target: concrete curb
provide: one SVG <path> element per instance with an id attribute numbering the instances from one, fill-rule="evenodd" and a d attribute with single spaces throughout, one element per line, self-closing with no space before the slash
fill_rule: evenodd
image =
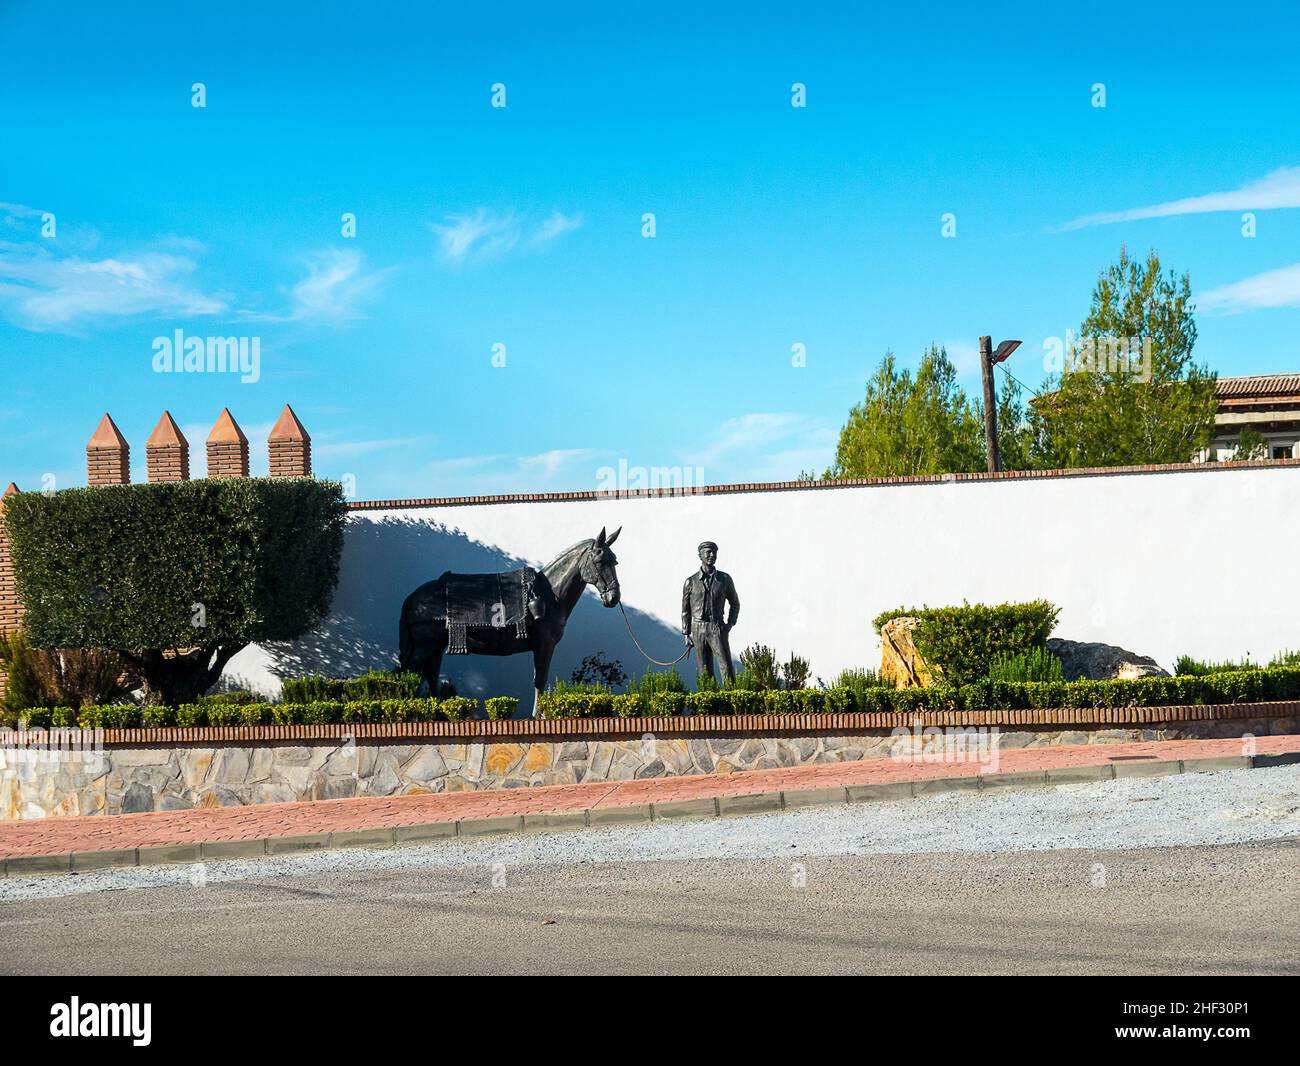
<path id="1" fill-rule="evenodd" d="M 363 847 L 388 847 L 455 837 L 471 837 L 535 831 L 546 831 L 689 818 L 729 817 L 830 805 L 888 801 L 960 791 L 1043 787 L 1125 778 L 1141 778 L 1300 764 L 1300 751 L 1252 756 L 1227 756 L 1180 760 L 1138 760 L 1034 771 L 921 779 L 910 781 L 777 791 L 564 811 L 271 837 L 0 858 L 0 877 L 19 877 L 42 874 L 72 874 L 111 868 L 186 863 Z"/>

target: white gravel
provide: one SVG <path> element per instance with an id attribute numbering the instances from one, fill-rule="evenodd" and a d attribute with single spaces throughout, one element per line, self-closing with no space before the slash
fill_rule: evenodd
<path id="1" fill-rule="evenodd" d="M 956 792 L 895 802 L 846 805 L 726 819 L 663 822 L 496 837 L 460 839 L 384 849 L 362 849 L 185 865 L 108 870 L 85 874 L 0 879 L 0 902 L 182 884 L 276 878 L 345 870 L 365 871 L 437 867 L 628 862 L 673 859 L 919 853 L 990 853 L 1061 849 L 1128 849 L 1253 842 L 1300 836 L 1300 765 L 978 793 Z"/>

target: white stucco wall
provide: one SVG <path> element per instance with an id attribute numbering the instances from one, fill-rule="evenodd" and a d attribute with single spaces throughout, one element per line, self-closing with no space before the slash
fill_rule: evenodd
<path id="1" fill-rule="evenodd" d="M 1281 467 L 712 494 L 700 496 L 409 508 L 353 512 L 333 616 L 321 633 L 288 649 L 247 649 L 227 669 L 230 680 L 274 693 L 280 677 L 311 668 L 343 673 L 393 661 L 400 603 L 415 586 L 445 570 L 475 571 L 544 564 L 573 542 L 623 526 L 616 550 L 623 598 L 642 643 L 659 659 L 679 654 L 680 586 L 696 564 L 696 544 L 707 538 L 720 543 L 719 566 L 734 577 L 743 606 L 732 652 L 758 641 L 809 658 L 815 675 L 830 681 L 844 667 L 878 664 L 879 644 L 869 620 L 895 606 L 1047 598 L 1062 608 L 1056 636 L 1118 644 L 1170 666 L 1178 654 L 1266 659 L 1281 649 L 1300 647 L 1300 567 L 1294 550 L 1300 525 L 1300 467 Z M 551 672 L 565 678 L 583 656 L 600 649 L 636 674 L 645 666 L 627 639 L 621 616 L 589 597 L 576 610 Z M 530 690 L 528 656 L 503 660 L 448 656 L 443 669 L 466 694 L 525 694 Z"/>

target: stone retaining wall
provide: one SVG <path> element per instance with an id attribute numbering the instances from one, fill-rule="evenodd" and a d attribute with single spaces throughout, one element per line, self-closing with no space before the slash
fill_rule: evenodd
<path id="1" fill-rule="evenodd" d="M 316 727 L 336 735 L 275 740 L 205 739 L 166 743 L 102 742 L 81 751 L 44 751 L 0 743 L 0 819 L 7 820 L 483 789 L 520 787 L 764 769 L 905 755 L 933 744 L 942 727 L 922 721 L 914 727 L 842 729 L 770 729 L 756 733 L 683 730 L 681 735 L 632 731 L 636 723 L 620 723 L 624 731 L 550 735 L 525 736 L 453 736 L 355 736 L 342 727 Z M 1052 726 L 995 726 L 997 748 L 1012 748 L 1300 733 L 1300 711 L 1293 705 L 1271 705 L 1274 713 L 1245 718 L 1239 705 L 1230 716 L 1071 728 Z M 956 721 L 950 727 L 971 729 L 973 723 Z M 383 731 L 384 727 L 357 727 L 356 732 Z"/>

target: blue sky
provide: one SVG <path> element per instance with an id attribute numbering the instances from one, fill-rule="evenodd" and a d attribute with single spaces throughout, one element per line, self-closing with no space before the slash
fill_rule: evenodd
<path id="1" fill-rule="evenodd" d="M 84 484 L 84 444 L 106 409 L 128 436 L 141 477 L 145 439 L 165 407 L 184 428 L 202 472 L 202 439 L 225 405 L 253 440 L 254 469 L 265 466 L 264 436 L 287 401 L 313 434 L 319 475 L 352 475 L 359 499 L 598 487 L 601 467 L 692 467 L 711 483 L 788 478 L 830 463 L 839 426 L 886 350 L 912 365 L 929 342 L 945 343 L 973 387 L 977 335 L 1024 339 L 1010 366 L 1029 385 L 1042 379 L 1043 341 L 1079 326 L 1095 276 L 1124 243 L 1190 275 L 1200 303 L 1198 357 L 1223 374 L 1300 371 L 1300 70 L 1293 57 L 1300 16 L 1289 5 L 896 5 L 894 11 L 782 4 L 757 14 L 738 5 L 405 5 L 378 3 L 49 5 L 0 2 L 0 482 Z M 155 373 L 153 340 L 174 333 L 259 338 L 260 376 Z M 806 85 L 806 108 L 791 107 L 793 83 Z M 1257 236 L 1241 236 L 1246 210 L 1255 211 Z M 356 237 L 341 235 L 343 213 L 356 215 Z M 192 107 L 192 84 L 205 85 L 206 107 Z M 940 236 L 946 212 L 956 216 L 956 237 Z M 505 84 L 506 107 L 492 107 L 493 84 Z M 1093 107 L 1094 83 L 1105 84 L 1106 107 Z M 655 237 L 642 237 L 644 214 L 655 215 Z"/>

